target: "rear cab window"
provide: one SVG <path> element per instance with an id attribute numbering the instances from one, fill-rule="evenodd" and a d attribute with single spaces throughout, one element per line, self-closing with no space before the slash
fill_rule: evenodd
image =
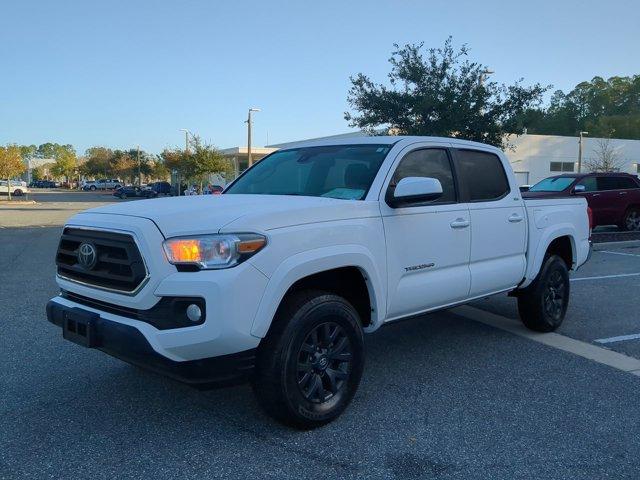
<path id="1" fill-rule="evenodd" d="M 459 177 L 466 199 L 470 202 L 484 202 L 500 200 L 510 193 L 511 189 L 501 159 L 495 154 L 485 151 L 466 149 L 458 149 L 456 152 L 456 165 Z"/>

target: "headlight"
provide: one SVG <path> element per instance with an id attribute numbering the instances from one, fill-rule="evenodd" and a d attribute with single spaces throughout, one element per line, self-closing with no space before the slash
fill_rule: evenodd
<path id="1" fill-rule="evenodd" d="M 224 235 L 208 235 L 170 238 L 163 242 L 163 247 L 169 262 L 175 265 L 195 266 L 201 269 L 220 269 L 234 266 L 256 253 L 266 245 L 266 237 L 256 234 L 226 234 Z"/>

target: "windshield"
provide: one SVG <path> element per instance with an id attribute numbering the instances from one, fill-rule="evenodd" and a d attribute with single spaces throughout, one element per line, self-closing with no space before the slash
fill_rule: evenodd
<path id="1" fill-rule="evenodd" d="M 258 194 L 316 196 L 354 200 L 362 200 L 366 195 L 380 167 L 392 145 L 343 145 L 299 148 L 277 151 L 263 159 L 246 172 L 223 193 L 227 194 Z"/>
<path id="2" fill-rule="evenodd" d="M 539 182 L 531 187 L 529 191 L 536 192 L 559 192 L 564 190 L 575 181 L 575 177 L 549 177 Z"/>

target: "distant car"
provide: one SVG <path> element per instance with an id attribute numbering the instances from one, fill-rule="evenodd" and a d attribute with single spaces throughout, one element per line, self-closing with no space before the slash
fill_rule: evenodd
<path id="1" fill-rule="evenodd" d="M 219 185 L 212 185 L 210 189 L 210 193 L 214 195 L 219 195 L 223 193 L 224 187 L 223 187 Z"/>
<path id="2" fill-rule="evenodd" d="M 86 191 L 105 190 L 110 190 L 119 188 L 123 186 L 123 184 L 120 180 L 116 179 L 101 179 L 94 181 L 88 181 L 84 183 L 82 189 Z"/>
<path id="3" fill-rule="evenodd" d="M 56 188 L 60 186 L 59 182 L 56 182 L 48 180 L 40 180 L 35 182 L 35 187 L 38 188 Z"/>
<path id="4" fill-rule="evenodd" d="M 13 196 L 22 196 L 29 192 L 28 188 L 24 186 L 19 182 L 16 185 L 12 180 L 10 188 L 8 185 L 8 183 L 5 179 L 5 181 L 0 181 L 0 195 L 8 195 L 9 191 Z"/>
<path id="5" fill-rule="evenodd" d="M 121 199 L 125 199 L 129 197 L 144 197 L 146 196 L 143 189 L 138 186 L 122 186 L 114 191 L 113 195 Z"/>
<path id="6" fill-rule="evenodd" d="M 155 182 L 148 185 L 145 190 L 145 195 L 149 198 L 153 198 L 162 195 L 170 195 L 172 191 L 172 188 L 170 183 L 163 181 L 159 182 Z"/>
<path id="7" fill-rule="evenodd" d="M 585 197 L 592 211 L 594 226 L 615 225 L 624 230 L 635 231 L 640 231 L 640 181 L 637 176 L 625 173 L 589 173 L 587 174 L 568 174 L 547 178 L 530 187 L 529 191 L 523 193 L 523 197 L 530 199 L 573 195 Z"/>

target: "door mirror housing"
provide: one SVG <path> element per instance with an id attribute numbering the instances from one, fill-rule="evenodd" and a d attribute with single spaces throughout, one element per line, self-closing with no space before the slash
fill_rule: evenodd
<path id="1" fill-rule="evenodd" d="M 573 188 L 572 193 L 583 193 L 586 191 L 586 187 L 583 185 L 577 185 Z"/>
<path id="2" fill-rule="evenodd" d="M 399 181 L 393 193 L 393 195 L 388 201 L 389 205 L 394 208 L 403 203 L 410 202 L 425 202 L 434 200 L 442 196 L 443 192 L 442 186 L 439 180 L 431 177 L 405 177 Z"/>

